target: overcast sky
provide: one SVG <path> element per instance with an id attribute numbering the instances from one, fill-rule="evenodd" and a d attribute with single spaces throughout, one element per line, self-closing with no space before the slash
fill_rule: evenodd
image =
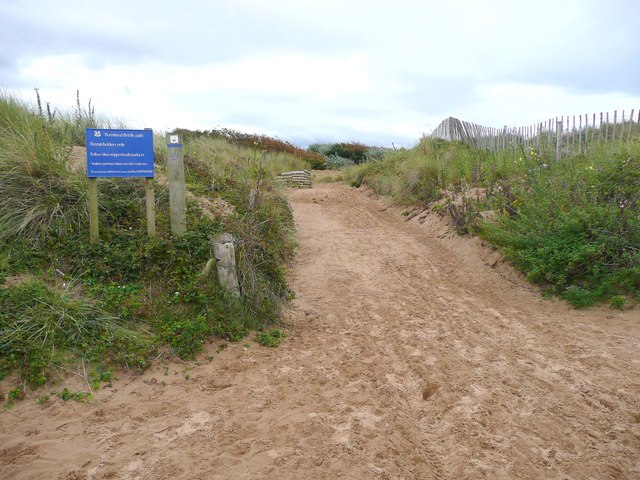
<path id="1" fill-rule="evenodd" d="M 4 0 L 0 1 L 0 88 L 30 101 L 36 98 L 32 88 L 38 87 L 43 100 L 68 111 L 75 105 L 75 90 L 79 90 L 84 104 L 90 97 L 97 113 L 126 121 L 131 128 L 149 127 L 164 131 L 177 127 L 204 129 L 223 127 L 271 135 L 303 146 L 316 142 L 357 141 L 376 146 L 411 145 L 449 116 L 488 126 L 523 126 L 557 116 L 640 108 L 640 0 L 535 0 L 421 0 L 317 0 L 108 1 Z"/>

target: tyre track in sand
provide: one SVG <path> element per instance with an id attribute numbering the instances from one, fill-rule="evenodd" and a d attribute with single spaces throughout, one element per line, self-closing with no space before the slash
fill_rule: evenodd
<path id="1" fill-rule="evenodd" d="M 576 312 L 560 301 L 544 301 L 529 285 L 511 280 L 485 264 L 481 247 L 445 234 L 435 220 L 405 222 L 396 210 L 383 208 L 382 202 L 341 184 L 318 184 L 314 189 L 289 192 L 298 228 L 299 252 L 290 279 L 297 296 L 287 314 L 293 333 L 277 350 L 233 344 L 220 354 L 212 344 L 207 352 L 214 360 L 190 367 L 174 363 L 167 373 L 160 364 L 140 377 L 120 380 L 113 389 L 96 392 L 95 404 L 52 404 L 44 408 L 25 401 L 0 415 L 0 477 L 5 478 L 193 478 L 274 479 L 585 478 L 640 478 L 640 325 L 638 311 L 616 312 L 604 307 Z"/>

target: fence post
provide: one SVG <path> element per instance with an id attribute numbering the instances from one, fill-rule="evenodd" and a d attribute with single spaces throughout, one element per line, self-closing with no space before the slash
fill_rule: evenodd
<path id="1" fill-rule="evenodd" d="M 581 154 L 582 152 L 582 136 L 583 132 L 582 121 L 582 116 L 580 113 L 579 118 L 579 123 L 578 142 L 578 147 Z M 585 118 L 586 120 L 586 115 Z"/>
<path id="2" fill-rule="evenodd" d="M 97 177 L 88 177 L 88 200 L 89 206 L 90 228 L 90 244 L 96 244 L 99 242 L 99 229 L 98 206 L 98 192 Z"/>
<path id="3" fill-rule="evenodd" d="M 613 130 L 611 144 L 611 150 L 613 151 L 615 147 L 616 134 L 617 118 L 617 110 L 614 110 L 613 121 Z"/>
<path id="4" fill-rule="evenodd" d="M 171 226 L 172 234 L 179 235 L 186 232 L 185 182 L 184 171 L 183 149 L 178 135 L 167 135 L 168 159 L 169 191 Z"/>
<path id="5" fill-rule="evenodd" d="M 560 161 L 561 160 L 562 150 L 562 141 L 563 125 L 563 121 L 561 120 L 557 120 L 556 123 L 556 150 L 555 155 L 556 161 Z"/>
<path id="6" fill-rule="evenodd" d="M 156 233 L 156 219 L 155 204 L 154 181 L 154 177 L 149 177 L 145 179 L 146 183 L 145 193 L 146 199 L 147 230 L 148 236 L 151 237 L 155 237 Z"/>
<path id="7" fill-rule="evenodd" d="M 146 177 L 145 180 L 145 194 L 146 206 L 147 228 L 147 232 L 149 237 L 156 237 L 156 219 L 155 202 L 154 181 L 154 177 Z M 152 133 L 152 128 L 145 128 L 146 131 L 151 131 Z M 155 164 L 155 158 L 154 161 Z M 155 166 L 154 169 L 155 172 Z"/>
<path id="8" fill-rule="evenodd" d="M 219 283 L 224 288 L 234 296 L 240 296 L 240 291 L 236 269 L 235 254 L 234 239 L 232 235 L 228 233 L 224 233 L 217 236 L 213 239 L 213 246 Z"/>

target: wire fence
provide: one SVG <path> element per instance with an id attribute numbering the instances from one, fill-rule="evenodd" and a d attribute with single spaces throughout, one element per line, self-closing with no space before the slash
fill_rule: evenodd
<path id="1" fill-rule="evenodd" d="M 539 151 L 546 151 L 555 153 L 556 158 L 576 153 L 588 153 L 597 145 L 610 144 L 612 148 L 640 137 L 640 110 L 633 109 L 629 112 L 624 110 L 580 115 L 564 116 L 527 126 L 495 128 L 482 126 L 450 117 L 446 119 L 432 132 L 431 136 L 451 141 L 460 141 L 472 147 L 488 150 L 492 152 L 510 149 L 533 148 Z"/>

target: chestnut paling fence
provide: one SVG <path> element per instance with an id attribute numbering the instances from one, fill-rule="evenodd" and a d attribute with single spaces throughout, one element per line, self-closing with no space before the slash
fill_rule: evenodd
<path id="1" fill-rule="evenodd" d="M 511 127 L 495 128 L 482 126 L 451 117 L 444 119 L 430 136 L 452 141 L 460 141 L 472 147 L 488 150 L 492 152 L 511 149 L 532 148 L 538 151 L 546 151 L 558 158 L 572 153 L 587 153 L 597 146 L 610 145 L 612 149 L 640 136 L 640 110 L 601 112 L 597 114 L 589 114 L 558 117 L 524 127 Z"/>

